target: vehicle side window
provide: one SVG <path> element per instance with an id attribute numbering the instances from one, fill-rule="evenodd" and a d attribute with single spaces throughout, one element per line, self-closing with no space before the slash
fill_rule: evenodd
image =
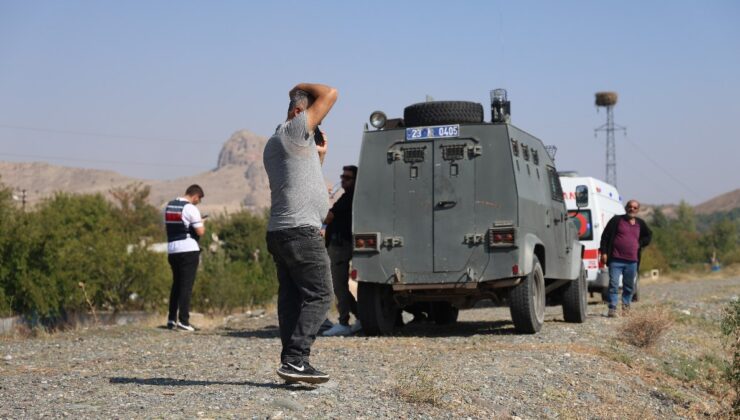
<path id="1" fill-rule="evenodd" d="M 560 202 L 564 202 L 562 189 L 559 177 L 555 168 L 553 167 L 547 166 L 548 176 L 552 200 Z"/>

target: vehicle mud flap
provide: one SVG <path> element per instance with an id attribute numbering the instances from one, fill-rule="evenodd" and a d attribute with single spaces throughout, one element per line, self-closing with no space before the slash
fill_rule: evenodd
<path id="1" fill-rule="evenodd" d="M 400 310 L 394 300 L 393 295 L 392 287 L 389 285 L 361 282 L 358 285 L 358 317 L 362 325 L 362 329 L 365 335 L 372 336 L 391 334 L 395 329 L 398 316 Z"/>
<path id="2" fill-rule="evenodd" d="M 544 322 L 545 302 L 545 289 L 544 274 L 537 256 L 533 256 L 532 270 L 519 284 L 512 288 L 509 294 L 509 302 L 512 319 L 517 332 L 531 334 L 539 332 Z"/>
<path id="3" fill-rule="evenodd" d="M 564 321 L 574 323 L 581 323 L 585 322 L 587 315 L 587 275 L 585 270 L 582 266 L 579 277 L 575 280 L 569 282 L 562 287 L 562 302 Z"/>

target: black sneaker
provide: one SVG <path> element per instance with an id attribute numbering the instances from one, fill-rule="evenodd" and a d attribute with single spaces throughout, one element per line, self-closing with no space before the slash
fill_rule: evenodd
<path id="1" fill-rule="evenodd" d="M 313 368 L 308 362 L 304 362 L 297 364 L 286 362 L 281 365 L 277 370 L 277 373 L 280 377 L 289 382 L 303 382 L 315 384 L 326 383 L 329 379 L 329 375 Z"/>
<path id="2" fill-rule="evenodd" d="M 173 320 L 168 320 L 167 323 L 167 329 L 169 329 L 171 330 L 176 328 L 177 322 Z"/>

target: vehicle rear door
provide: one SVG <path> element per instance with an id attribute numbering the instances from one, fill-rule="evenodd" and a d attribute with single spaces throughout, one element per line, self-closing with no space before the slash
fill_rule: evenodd
<path id="1" fill-rule="evenodd" d="M 476 158 L 479 153 L 474 139 L 437 139 L 434 144 L 434 175 L 432 212 L 433 216 L 433 236 L 434 272 L 460 271 L 464 270 L 476 244 L 483 239 L 471 236 L 475 231 L 475 182 Z"/>

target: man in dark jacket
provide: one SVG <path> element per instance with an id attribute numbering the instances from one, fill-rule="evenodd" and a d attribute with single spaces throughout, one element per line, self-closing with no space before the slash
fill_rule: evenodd
<path id="1" fill-rule="evenodd" d="M 637 200 L 629 200 L 625 206 L 626 214 L 614 216 L 607 224 L 601 238 L 600 251 L 602 260 L 609 268 L 609 306 L 608 317 L 617 317 L 617 304 L 619 295 L 619 280 L 622 275 L 622 314 L 628 316 L 638 271 L 642 248 L 650 244 L 652 234 L 645 221 L 637 217 L 640 205 Z"/>
<path id="2" fill-rule="evenodd" d="M 341 185 L 344 192 L 329 211 L 325 219 L 326 229 L 326 240 L 330 259 L 334 293 L 337 300 L 337 308 L 339 315 L 339 322 L 323 332 L 323 336 L 344 336 L 356 333 L 362 328 L 357 316 L 357 304 L 349 289 L 349 264 L 352 257 L 353 248 L 352 237 L 352 206 L 355 180 L 358 169 L 356 165 L 348 165 L 343 167 L 343 172 L 341 176 Z M 350 314 L 354 315 L 356 320 L 353 326 L 349 324 Z"/>

